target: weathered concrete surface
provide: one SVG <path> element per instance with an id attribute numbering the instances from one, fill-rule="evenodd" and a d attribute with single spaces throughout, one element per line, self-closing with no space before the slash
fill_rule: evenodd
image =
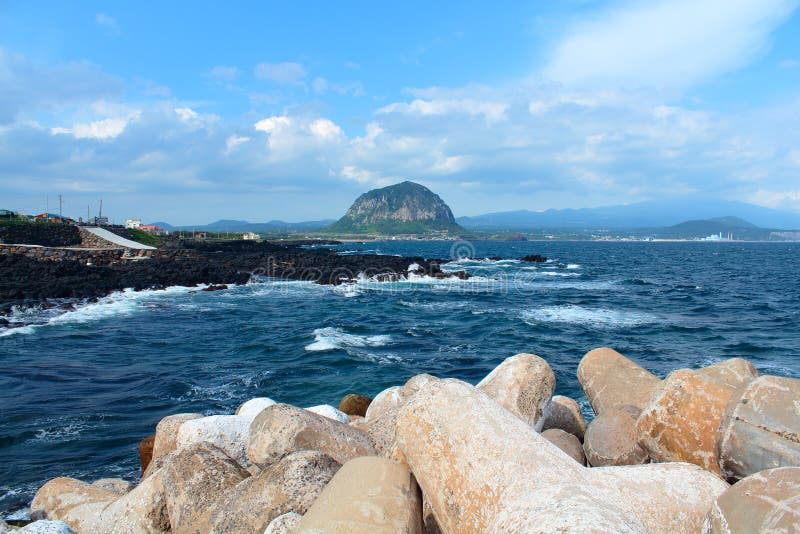
<path id="1" fill-rule="evenodd" d="M 305 513 L 318 497 L 340 467 L 336 461 L 320 452 L 307 450 L 291 454 L 271 465 L 258 475 L 247 479 L 225 493 L 223 497 L 208 510 L 205 516 L 199 523 L 198 534 L 247 534 L 264 532 L 272 520 L 281 515 L 290 512 Z"/>
<path id="2" fill-rule="evenodd" d="M 364 417 L 369 406 L 372 401 L 372 398 L 363 395 L 353 394 L 347 394 L 340 402 L 338 409 L 343 412 L 351 416 L 357 415 L 358 416 Z"/>
<path id="3" fill-rule="evenodd" d="M 703 368 L 697 369 L 696 372 L 708 379 L 735 390 L 747 384 L 760 375 L 751 362 L 741 358 L 731 358 Z"/>
<path id="4" fill-rule="evenodd" d="M 594 411 L 598 415 L 616 407 L 633 406 L 642 410 L 649 404 L 650 400 L 660 384 L 660 380 L 656 376 L 614 350 L 609 348 L 598 348 L 587 353 L 580 362 L 577 373 L 578 379 Z"/>
<path id="5" fill-rule="evenodd" d="M 401 410 L 398 419 L 398 444 L 433 509 L 442 531 L 452 533 L 483 532 L 566 532 L 570 531 L 645 532 L 699 532 L 704 516 L 714 500 L 728 485 L 711 473 L 689 464 L 655 464 L 640 466 L 584 468 L 486 395 L 466 383 L 449 379 L 427 384 Z"/>
<path id="6" fill-rule="evenodd" d="M 232 415 L 216 415 L 186 421 L 179 427 L 176 445 L 178 449 L 197 443 L 208 443 L 221 449 L 242 466 L 247 466 L 247 458 L 246 453 L 251 421 L 247 417 Z"/>
<path id="7" fill-rule="evenodd" d="M 349 416 L 345 413 L 329 405 L 319 405 L 305 409 L 311 412 L 345 424 L 350 422 Z"/>
<path id="8" fill-rule="evenodd" d="M 553 428 L 542 431 L 541 435 L 571 457 L 581 465 L 586 465 L 586 457 L 581 443 L 577 436 L 574 435 L 557 428 Z"/>
<path id="9" fill-rule="evenodd" d="M 264 397 L 257 397 L 259 398 L 254 398 L 247 401 L 238 407 L 235 414 L 247 418 L 252 422 L 259 413 L 270 406 L 276 404 L 276 402 L 270 398 Z"/>
<path id="10" fill-rule="evenodd" d="M 547 361 L 535 355 L 522 353 L 508 358 L 490 372 L 476 387 L 493 399 L 510 412 L 531 426 L 537 431 L 541 431 L 545 415 L 555 388 L 555 376 Z"/>
<path id="11" fill-rule="evenodd" d="M 202 414 L 196 413 L 181 413 L 164 417 L 157 425 L 153 447 L 153 458 L 155 459 L 175 450 L 177 446 L 178 433 L 182 424 L 190 420 L 203 418 Z"/>
<path id="12" fill-rule="evenodd" d="M 715 473 L 720 474 L 716 445 L 717 433 L 723 414 L 733 392 L 729 386 L 719 384 L 694 371 L 683 369 L 674 371 L 665 379 L 649 405 L 644 409 L 636 424 L 639 442 L 655 462 L 691 462 Z"/>
<path id="13" fill-rule="evenodd" d="M 716 499 L 709 512 L 703 527 L 703 533 L 724 534 L 748 534 L 758 532 L 791 533 L 800 532 L 800 467 L 784 467 L 760 472 L 743 479 L 732 486 Z"/>
<path id="14" fill-rule="evenodd" d="M 422 530 L 421 495 L 416 482 L 407 467 L 380 457 L 360 457 L 347 462 L 333 478 L 298 524 L 298 532 L 347 534 L 398 533 L 419 534 Z"/>
<path id="15" fill-rule="evenodd" d="M 399 411 L 418 390 L 427 383 L 438 380 L 435 376 L 424 374 L 420 374 L 411 378 L 402 386 L 389 388 L 380 393 L 370 405 L 367 411 L 367 416 L 362 423 L 355 424 L 354 426 L 368 433 L 380 455 L 390 458 L 397 458 L 397 452 L 395 440 L 396 434 L 396 419 Z"/>
<path id="16" fill-rule="evenodd" d="M 0 533 L 29 534 L 76 534 L 74 530 L 65 523 L 61 521 L 41 520 L 30 523 L 19 529 L 6 529 L 4 521 L 0 520 Z"/>
<path id="17" fill-rule="evenodd" d="M 766 375 L 752 381 L 731 398 L 720 426 L 718 438 L 718 449 L 720 466 L 723 476 L 733 479 L 743 478 L 763 470 L 779 467 L 800 465 L 800 380 Z"/>
<path id="18" fill-rule="evenodd" d="M 578 402 L 569 397 L 558 395 L 552 397 L 544 419 L 542 430 L 555 429 L 560 429 L 574 435 L 582 441 L 587 428 L 587 424 L 582 414 Z"/>
<path id="19" fill-rule="evenodd" d="M 249 473 L 240 466 L 228 455 L 220 449 L 207 443 L 196 443 L 178 450 L 173 459 L 164 469 L 164 487 L 168 511 L 173 534 L 190 534 L 207 532 L 206 524 L 202 519 L 208 508 L 219 499 L 221 495 L 249 477 Z"/>
<path id="20" fill-rule="evenodd" d="M 355 457 L 373 455 L 377 452 L 370 437 L 364 432 L 347 424 L 338 422 L 294 406 L 283 404 L 276 404 L 262 411 L 251 424 L 247 453 L 249 461 L 262 467 L 275 462 L 291 453 L 303 450 L 315 450 L 323 452 L 341 464 L 345 463 Z"/>
<path id="21" fill-rule="evenodd" d="M 298 525 L 302 517 L 303 516 L 295 512 L 288 512 L 277 517 L 270 522 L 267 528 L 264 532 L 264 534 L 296 534 Z"/>
<path id="22" fill-rule="evenodd" d="M 636 419 L 627 411 L 620 409 L 612 409 L 597 417 L 589 424 L 584 440 L 583 447 L 588 464 L 595 467 L 606 466 L 637 465 L 649 462 L 648 452 L 639 445 L 636 429 Z"/>
<path id="23" fill-rule="evenodd" d="M 91 483 L 92 486 L 116 493 L 119 495 L 123 495 L 129 492 L 135 486 L 130 482 L 120 478 L 102 478 Z"/>
<path id="24" fill-rule="evenodd" d="M 159 469 L 129 492 L 122 496 L 114 492 L 105 490 L 75 479 L 67 478 L 57 478 L 50 481 L 40 488 L 32 502 L 30 512 L 32 519 L 51 519 L 63 521 L 80 533 L 116 534 L 169 532 L 170 527 L 163 487 L 163 470 Z"/>

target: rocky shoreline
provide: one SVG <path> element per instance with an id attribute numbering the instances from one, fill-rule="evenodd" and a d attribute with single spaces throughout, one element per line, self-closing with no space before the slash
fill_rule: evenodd
<path id="1" fill-rule="evenodd" d="M 31 519 L 50 521 L 64 532 L 121 533 L 135 532 L 216 533 L 400 532 L 411 533 L 532 532 L 798 532 L 800 523 L 800 380 L 759 374 L 749 362 L 738 357 L 696 370 L 676 369 L 663 380 L 610 348 L 600 348 L 585 354 L 576 372 L 596 417 L 587 425 L 575 399 L 555 395 L 555 375 L 545 359 L 524 353 L 506 359 L 476 385 L 420 374 L 371 398 L 351 393 L 338 406 L 317 406 L 305 409 L 262 398 L 248 400 L 231 415 L 176 414 L 162 419 L 140 446 L 143 479 L 135 486 L 120 479 L 103 479 L 90 483 L 68 478 L 50 480 L 38 491 L 31 505 Z"/>
<path id="2" fill-rule="evenodd" d="M 416 274 L 440 278 L 455 276 L 464 279 L 470 276 L 465 272 L 445 273 L 439 267 L 449 260 L 431 260 L 419 257 L 403 257 L 380 255 L 339 255 L 333 250 L 304 248 L 309 242 L 282 244 L 248 241 L 208 242 L 194 241 L 180 241 L 155 251 L 146 260 L 106 262 L 107 252 L 96 251 L 98 262 L 66 258 L 56 261 L 46 261 L 15 254 L 0 255 L 0 304 L 0 315 L 14 305 L 46 304 L 47 299 L 95 299 L 126 288 L 138 290 L 163 288 L 176 285 L 191 286 L 202 284 L 222 285 L 246 283 L 255 277 L 262 276 L 337 285 L 354 281 L 359 275 L 374 276 L 381 280 L 396 280 L 408 274 L 410 268 Z"/>

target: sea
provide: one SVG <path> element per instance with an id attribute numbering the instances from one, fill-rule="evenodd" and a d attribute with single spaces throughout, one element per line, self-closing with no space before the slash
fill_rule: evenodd
<path id="1" fill-rule="evenodd" d="M 762 373 L 800 378 L 800 244 L 721 242 L 503 242 L 385 241 L 333 246 L 341 254 L 368 253 L 454 259 L 444 270 L 464 270 L 473 275 L 469 280 L 439 279 L 410 275 L 398 282 L 379 282 L 364 275 L 355 283 L 332 287 L 309 282 L 262 279 L 224 291 L 202 292 L 196 287 L 174 287 L 158 291 L 123 291 L 67 310 L 56 308 L 16 308 L 10 318 L 14 327 L 0 330 L 0 514 L 20 518 L 36 490 L 51 477 L 70 476 L 89 481 L 116 476 L 135 481 L 139 478 L 138 444 L 165 415 L 183 412 L 229 414 L 249 398 L 262 396 L 303 407 L 337 403 L 346 393 L 375 394 L 420 372 L 476 383 L 507 357 L 527 351 L 548 360 L 557 378 L 556 393 L 576 397 L 590 419 L 591 411 L 576 378 L 577 365 L 587 350 L 610 346 L 662 377 L 677 368 L 695 368 L 733 357 L 747 357 Z M 545 263 L 528 263 L 517 260 L 530 253 L 547 256 Z"/>

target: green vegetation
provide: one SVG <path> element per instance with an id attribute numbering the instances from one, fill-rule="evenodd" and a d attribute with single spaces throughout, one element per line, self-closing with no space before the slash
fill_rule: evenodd
<path id="1" fill-rule="evenodd" d="M 165 241 L 165 237 L 155 235 L 143 230 L 130 228 L 127 231 L 132 240 L 142 244 L 157 247 L 162 245 Z"/>

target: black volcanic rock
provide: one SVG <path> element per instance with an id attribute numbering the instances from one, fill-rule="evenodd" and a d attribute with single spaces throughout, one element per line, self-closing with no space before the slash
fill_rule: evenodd
<path id="1" fill-rule="evenodd" d="M 441 198 L 424 186 L 407 181 L 395 185 L 367 192 L 358 197 L 342 218 L 326 229 L 333 232 L 395 235 L 400 234 L 418 234 L 442 231 L 458 233 L 464 230 L 456 224 L 451 210 Z"/>

